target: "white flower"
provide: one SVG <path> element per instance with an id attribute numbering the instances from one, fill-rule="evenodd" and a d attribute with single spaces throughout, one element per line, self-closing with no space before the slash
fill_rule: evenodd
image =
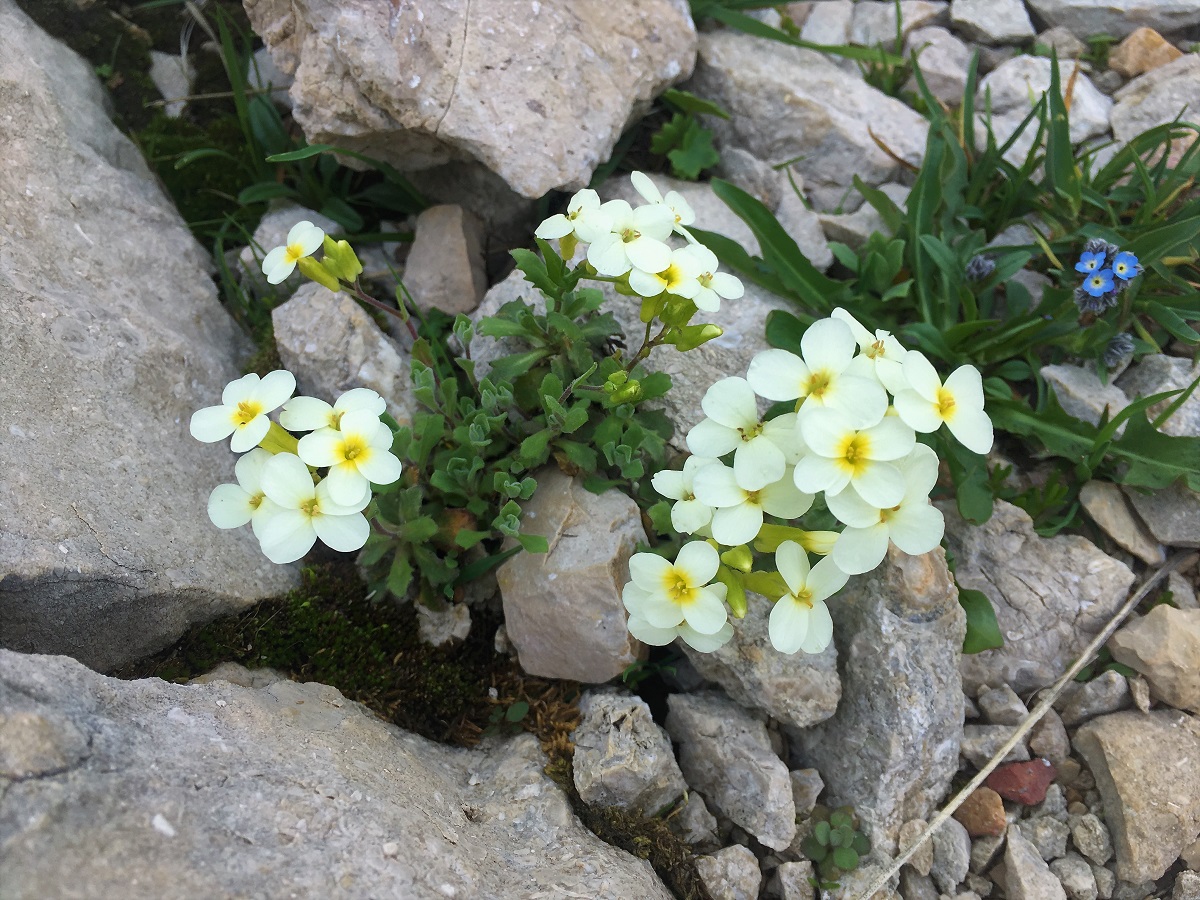
<path id="1" fill-rule="evenodd" d="M 993 426 L 985 412 L 981 374 L 971 365 L 960 366 L 942 383 L 931 363 L 918 351 L 910 351 L 906 354 L 903 371 L 910 388 L 896 394 L 894 404 L 898 415 L 915 431 L 926 433 L 935 432 L 943 423 L 961 444 L 975 453 L 986 454 L 993 444 Z"/>
<path id="2" fill-rule="evenodd" d="M 850 329 L 861 350 L 861 358 L 865 358 L 882 385 L 893 394 L 908 387 L 903 375 L 903 363 L 907 351 L 891 333 L 884 330 L 876 330 L 873 335 L 847 311 L 839 307 L 832 310 L 831 317 L 845 323 Z"/>
<path id="3" fill-rule="evenodd" d="M 811 507 L 814 497 L 796 488 L 791 474 L 786 469 L 780 479 L 759 490 L 748 491 L 739 486 L 734 470 L 718 462 L 698 470 L 694 480 L 696 496 L 699 500 L 715 509 L 710 527 L 713 538 L 725 546 L 736 546 L 753 541 L 763 526 L 764 513 L 784 519 L 792 519 L 803 515 Z"/>
<path id="4" fill-rule="evenodd" d="M 697 472 L 704 466 L 714 464 L 716 460 L 691 455 L 685 462 L 682 471 L 664 470 L 657 472 L 652 478 L 652 485 L 661 496 L 678 501 L 672 505 L 671 515 L 672 527 L 678 532 L 685 534 L 694 533 L 710 523 L 713 513 L 713 508 L 696 499 L 694 492 L 694 479 Z"/>
<path id="5" fill-rule="evenodd" d="M 647 272 L 661 272 L 671 263 L 671 250 L 665 242 L 671 233 L 674 221 L 673 211 L 664 206 L 652 205 L 642 206 L 635 210 L 624 200 L 612 200 L 602 205 L 601 210 L 611 218 L 611 232 L 595 237 L 588 248 L 587 259 L 601 275 L 615 277 L 628 273 L 633 266 Z"/>
<path id="6" fill-rule="evenodd" d="M 208 443 L 219 441 L 232 434 L 231 450 L 240 453 L 255 447 L 266 435 L 270 428 L 270 421 L 267 415 L 285 402 L 295 390 L 295 377 L 288 370 L 276 370 L 261 378 L 256 374 L 251 373 L 228 384 L 223 391 L 221 405 L 202 409 L 193 414 L 190 421 L 190 433 L 195 439 Z"/>
<path id="7" fill-rule="evenodd" d="M 403 469 L 400 460 L 390 452 L 393 436 L 391 430 L 368 409 L 356 409 L 341 415 L 339 430 L 324 427 L 301 438 L 297 450 L 299 457 L 307 464 L 318 468 L 329 467 L 329 471 L 323 482 L 335 502 L 347 506 L 356 505 L 362 497 L 370 498 L 370 483 L 389 484 L 399 479 Z"/>
<path id="8" fill-rule="evenodd" d="M 644 297 L 655 297 L 664 292 L 686 299 L 692 299 L 702 290 L 697 277 L 702 273 L 693 256 L 687 253 L 690 248 L 685 247 L 672 251 L 669 265 L 660 272 L 653 274 L 634 267 L 629 273 L 629 287 Z"/>
<path id="9" fill-rule="evenodd" d="M 652 553 L 636 553 L 630 559 L 630 572 L 633 585 L 640 590 L 629 592 L 625 603 L 630 612 L 657 629 L 674 629 L 683 622 L 700 634 L 716 635 L 726 623 L 728 618 L 724 603 L 725 587 L 710 584 L 720 564 L 716 549 L 704 541 L 693 541 L 682 547 L 674 564 Z"/>
<path id="10" fill-rule="evenodd" d="M 871 571 L 883 561 L 889 541 L 909 555 L 919 555 L 929 552 L 940 544 L 944 531 L 944 518 L 941 512 L 929 503 L 929 494 L 937 480 L 939 463 L 936 453 L 926 445 L 916 444 L 911 454 L 896 464 L 905 481 L 904 495 L 898 504 L 891 508 L 879 509 L 863 501 L 852 488 L 827 498 L 829 511 L 847 526 L 833 547 L 832 558 L 839 568 L 852 575 Z"/>
<path id="11" fill-rule="evenodd" d="M 273 562 L 281 564 L 298 560 L 310 550 L 318 537 L 332 549 L 344 552 L 356 550 L 364 545 L 370 533 L 370 526 L 361 511 L 370 500 L 369 492 L 360 503 L 347 506 L 336 504 L 330 496 L 326 480 L 314 485 L 309 469 L 299 457 L 289 453 L 279 453 L 267 462 L 262 473 L 261 487 L 268 498 L 280 508 L 266 517 L 257 532 L 263 552 Z"/>
<path id="12" fill-rule="evenodd" d="M 251 523 L 255 536 L 259 535 L 261 524 L 279 507 L 266 497 L 261 486 L 262 471 L 274 454 L 256 447 L 239 458 L 235 466 L 235 475 L 238 483 L 218 485 L 211 493 L 208 503 L 208 513 L 211 520 L 219 529 L 230 529 Z"/>
<path id="13" fill-rule="evenodd" d="M 300 221 L 288 233 L 285 246 L 273 248 L 265 257 L 262 264 L 262 270 L 270 284 L 278 284 L 291 275 L 300 259 L 311 255 L 323 245 L 324 232 L 310 221 Z"/>
<path id="14" fill-rule="evenodd" d="M 848 579 L 847 574 L 839 569 L 828 556 L 810 568 L 806 552 L 796 542 L 784 541 L 776 552 L 776 566 L 789 590 L 775 604 L 769 617 L 768 630 L 772 645 L 781 653 L 792 654 L 800 650 L 810 654 L 821 653 L 828 645 L 832 637 L 833 623 L 825 600 L 843 587 Z"/>
<path id="15" fill-rule="evenodd" d="M 691 244 L 680 251 L 687 254 L 688 265 L 697 269 L 696 279 L 701 289 L 691 299 L 699 309 L 709 312 L 717 312 L 720 308 L 721 299 L 738 299 L 744 295 L 744 286 L 734 275 L 717 271 L 718 259 L 710 249 L 700 244 Z"/>
<path id="16" fill-rule="evenodd" d="M 838 409 L 818 408 L 799 419 L 799 430 L 810 452 L 795 467 L 795 482 L 800 490 L 812 493 L 824 490 L 828 496 L 836 495 L 851 484 L 865 501 L 879 508 L 889 508 L 900 502 L 904 494 L 905 483 L 900 471 L 890 462 L 907 456 L 915 444 L 915 433 L 895 416 L 884 417 L 878 424 L 866 429 L 856 429 L 851 419 Z"/>
<path id="17" fill-rule="evenodd" d="M 682 235 L 690 238 L 690 234 L 686 230 L 686 226 L 693 224 L 695 220 L 695 214 L 685 199 L 677 191 L 669 191 L 664 197 L 650 178 L 642 172 L 634 171 L 630 177 L 635 190 L 650 204 L 663 205 L 670 209 L 674 218 L 674 230 Z"/>
<path id="18" fill-rule="evenodd" d="M 802 358 L 782 349 L 765 350 L 752 358 L 747 377 L 755 392 L 771 401 L 788 401 L 803 398 L 802 414 L 819 407 L 840 409 L 861 428 L 876 424 L 884 415 L 888 405 L 887 394 L 864 363 L 854 364 L 856 343 L 848 324 L 834 319 L 823 319 L 815 322 L 806 330 L 801 340 Z"/>
<path id="19" fill-rule="evenodd" d="M 333 405 L 317 398 L 302 396 L 292 398 L 285 403 L 279 417 L 280 425 L 290 431 L 313 431 L 323 428 L 338 429 L 342 417 L 345 413 L 357 410 L 367 410 L 377 417 L 386 411 L 386 403 L 378 393 L 368 388 L 355 388 L 343 393 Z"/>
<path id="20" fill-rule="evenodd" d="M 610 216 L 601 209 L 601 204 L 598 194 L 593 189 L 583 189 L 575 194 L 568 203 L 566 214 L 558 214 L 545 219 L 534 232 L 536 236 L 545 240 L 562 238 L 573 232 L 582 241 L 590 243 L 611 231 L 612 223 Z"/>
<path id="21" fill-rule="evenodd" d="M 694 455 L 717 458 L 734 451 L 734 469 L 739 485 L 748 490 L 758 490 L 780 479 L 795 447 L 794 417 L 784 417 L 766 422 L 759 420 L 754 392 L 746 380 L 736 376 L 723 379 L 713 384 L 705 393 L 701 405 L 707 417 L 691 429 L 687 436 L 688 448 Z"/>
<path id="22" fill-rule="evenodd" d="M 701 652 L 713 652 L 730 641 L 734 633 L 732 624 L 727 621 L 715 634 L 701 634 L 685 622 L 669 628 L 654 627 L 639 613 L 649 594 L 630 581 L 624 588 L 622 599 L 630 613 L 627 626 L 631 635 L 644 643 L 654 646 L 665 646 L 678 637 L 682 638 L 688 645 Z M 717 583 L 708 587 L 724 602 L 727 592 L 725 585 Z"/>

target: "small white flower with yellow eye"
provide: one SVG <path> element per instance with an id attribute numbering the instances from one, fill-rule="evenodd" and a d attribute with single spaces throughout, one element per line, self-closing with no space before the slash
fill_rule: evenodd
<path id="1" fill-rule="evenodd" d="M 944 424 L 958 441 L 973 453 L 986 454 L 991 448 L 993 441 L 993 425 L 984 410 L 984 398 L 981 375 L 974 366 L 964 365 L 955 370 L 943 383 L 931 363 L 918 351 L 909 351 L 904 358 L 903 374 L 910 387 L 897 393 L 893 402 L 899 417 L 916 431 L 923 433 L 935 432 Z"/>
<path id="2" fill-rule="evenodd" d="M 779 480 L 789 462 L 796 461 L 790 455 L 796 448 L 794 425 L 795 417 L 791 414 L 768 421 L 760 420 L 754 391 L 744 377 L 733 376 L 719 380 L 709 387 L 700 403 L 706 417 L 689 431 L 686 439 L 689 450 L 700 457 L 718 458 L 734 452 L 734 471 L 739 485 L 746 490 L 759 490 Z"/>
<path id="3" fill-rule="evenodd" d="M 211 520 L 219 529 L 232 529 L 250 523 L 257 537 L 266 518 L 280 508 L 266 496 L 261 486 L 262 471 L 274 454 L 260 448 L 255 448 L 239 458 L 235 466 L 236 484 L 222 484 L 213 489 L 208 502 L 208 513 Z"/>
<path id="4" fill-rule="evenodd" d="M 850 329 L 861 351 L 860 356 L 873 371 L 875 376 L 884 387 L 893 395 L 909 386 L 903 376 L 903 363 L 907 351 L 891 333 L 878 328 L 873 334 L 847 311 L 839 307 L 832 311 L 831 318 L 844 322 Z"/>
<path id="5" fill-rule="evenodd" d="M 367 408 L 347 412 L 341 416 L 338 430 L 322 428 L 300 439 L 297 452 L 304 463 L 317 468 L 328 467 L 329 471 L 322 484 L 326 485 L 333 502 L 350 507 L 370 496 L 370 483 L 389 484 L 399 479 L 403 469 L 400 460 L 390 452 L 393 436 L 389 427 Z"/>
<path id="6" fill-rule="evenodd" d="M 705 466 L 717 463 L 717 460 L 691 455 L 685 462 L 682 471 L 664 470 L 655 473 L 652 479 L 653 488 L 662 496 L 677 501 L 672 505 L 671 514 L 672 527 L 682 534 L 693 534 L 710 523 L 713 515 L 713 508 L 698 500 L 694 492 L 694 480 L 698 471 Z"/>
<path id="7" fill-rule="evenodd" d="M 219 441 L 232 435 L 231 450 L 240 453 L 249 450 L 259 444 L 267 434 L 271 426 L 268 414 L 283 404 L 295 390 L 295 377 L 288 370 L 276 370 L 261 378 L 256 374 L 251 373 L 228 384 L 223 392 L 221 405 L 203 408 L 192 415 L 189 426 L 191 435 L 198 440 L 208 443 Z"/>
<path id="8" fill-rule="evenodd" d="M 263 260 L 262 270 L 270 284 L 279 284 L 291 275 L 300 259 L 311 255 L 321 248 L 325 236 L 323 231 L 308 220 L 297 223 L 289 232 L 285 246 L 272 249 Z"/>
<path id="9" fill-rule="evenodd" d="M 693 541 L 682 547 L 674 563 L 652 553 L 636 553 L 629 561 L 632 585 L 625 588 L 624 602 L 632 615 L 642 619 L 655 629 L 675 629 L 683 623 L 702 635 L 717 635 L 727 623 L 728 615 L 724 605 L 725 585 L 710 584 L 719 567 L 719 558 L 716 550 L 705 541 Z"/>
<path id="10" fill-rule="evenodd" d="M 827 496 L 837 495 L 851 484 L 863 500 L 878 508 L 889 508 L 901 502 L 905 488 L 904 477 L 892 462 L 909 455 L 915 443 L 915 433 L 896 416 L 886 416 L 878 424 L 866 429 L 858 429 L 840 409 L 816 408 L 799 418 L 799 431 L 809 451 L 798 463 L 795 470 L 795 483 L 800 490 L 809 493 L 826 492 Z"/>
<path id="11" fill-rule="evenodd" d="M 669 628 L 656 628 L 638 614 L 631 612 L 628 619 L 627 628 L 632 636 L 644 643 L 653 646 L 664 646 L 679 638 L 699 652 L 713 652 L 726 644 L 732 639 L 734 632 L 732 625 L 728 621 L 717 633 L 710 635 L 702 634 L 685 623 Z M 628 583 L 623 596 L 627 609 L 636 609 L 645 593 L 632 583 Z M 725 595 L 725 584 L 711 585 L 713 591 L 718 591 L 723 599 Z"/>
<path id="12" fill-rule="evenodd" d="M 559 214 L 551 216 L 542 222 L 535 231 L 535 236 L 544 240 L 560 239 L 572 233 L 580 240 L 586 243 L 590 243 L 611 231 L 612 223 L 610 216 L 601 209 L 601 204 L 597 191 L 590 189 L 583 189 L 575 194 L 568 203 L 566 214 Z"/>
<path id="13" fill-rule="evenodd" d="M 358 503 L 343 506 L 332 500 L 326 480 L 315 485 L 307 465 L 295 454 L 281 453 L 273 456 L 263 468 L 261 486 L 267 498 L 279 507 L 266 516 L 257 533 L 262 551 L 273 562 L 280 564 L 296 561 L 308 553 L 318 538 L 332 549 L 343 552 L 358 550 L 365 544 L 371 527 L 361 512 L 370 500 L 370 492 Z"/>
<path id="14" fill-rule="evenodd" d="M 624 275 L 635 267 L 646 272 L 661 272 L 669 266 L 671 261 L 671 250 L 665 242 L 671 234 L 674 221 L 673 213 L 666 206 L 648 205 L 633 209 L 628 202 L 618 199 L 603 204 L 599 209 L 611 219 L 611 231 L 595 238 L 588 248 L 587 259 L 601 275 L 612 277 Z"/>
<path id="15" fill-rule="evenodd" d="M 718 259 L 710 249 L 695 242 L 680 250 L 680 257 L 688 268 L 696 271 L 696 280 L 700 288 L 693 296 L 686 298 L 692 300 L 698 309 L 708 312 L 719 312 L 722 299 L 738 299 L 744 295 L 744 287 L 738 278 L 728 273 L 717 271 Z"/>
<path id="16" fill-rule="evenodd" d="M 685 199 L 677 191 L 669 191 L 664 197 L 658 188 L 648 176 L 639 171 L 631 172 L 631 181 L 635 189 L 648 203 L 665 206 L 670 209 L 674 217 L 674 231 L 691 240 L 691 236 L 685 228 L 695 222 L 695 214 Z"/>
<path id="17" fill-rule="evenodd" d="M 635 267 L 629 273 L 629 287 L 643 297 L 655 297 L 664 292 L 686 299 L 693 299 L 702 289 L 697 277 L 703 272 L 692 255 L 687 252 L 690 248 L 685 247 L 673 250 L 670 256 L 670 264 L 660 272 L 653 274 Z"/>
<path id="18" fill-rule="evenodd" d="M 756 538 L 762 528 L 765 513 L 786 520 L 799 517 L 811 508 L 814 497 L 797 489 L 791 472 L 785 469 L 778 480 L 758 490 L 748 491 L 740 486 L 733 470 L 721 463 L 717 462 L 699 470 L 694 478 L 696 498 L 714 509 L 710 530 L 713 538 L 723 545 L 733 547 L 748 543 Z"/>
<path id="19" fill-rule="evenodd" d="M 796 542 L 784 541 L 776 551 L 776 567 L 788 590 L 773 606 L 769 619 L 768 632 L 772 645 L 781 653 L 792 654 L 801 651 L 810 654 L 820 653 L 830 644 L 833 631 L 832 618 L 824 601 L 845 586 L 849 576 L 836 566 L 832 558 L 826 557 L 810 568 L 806 552 Z"/>
<path id="20" fill-rule="evenodd" d="M 305 396 L 294 397 L 285 403 L 279 417 L 280 424 L 290 432 L 313 431 L 323 428 L 339 429 L 341 419 L 346 413 L 357 410 L 367 410 L 377 417 L 386 411 L 386 403 L 378 393 L 368 388 L 356 388 L 343 393 L 332 406 L 324 400 Z"/>

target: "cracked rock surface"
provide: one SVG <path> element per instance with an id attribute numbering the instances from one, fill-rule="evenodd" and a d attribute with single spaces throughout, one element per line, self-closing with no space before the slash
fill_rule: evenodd
<path id="1" fill-rule="evenodd" d="M 205 446 L 189 436 L 188 423 L 194 410 L 218 403 L 225 384 L 241 375 L 238 363 L 250 345 L 219 304 L 207 257 L 133 145 L 108 119 L 103 90 L 88 62 L 48 37 L 8 0 L 0 4 L 0 134 L 6 163 L 0 170 L 0 404 L 0 647 L 69 654 L 98 669 L 112 668 L 159 649 L 196 623 L 289 589 L 297 580 L 297 569 L 270 564 L 247 533 L 214 530 L 205 512 L 210 490 L 232 479 L 235 458 L 223 445 Z"/>
<path id="2" fill-rule="evenodd" d="M 648 865 L 594 837 L 576 818 L 565 795 L 544 773 L 545 757 L 530 734 L 491 743 L 482 751 L 443 747 L 382 722 L 331 687 L 282 681 L 254 690 L 220 680 L 180 687 L 154 679 L 126 682 L 104 677 L 65 657 L 32 656 L 0 651 L 0 880 L 6 900 L 28 900 L 79 895 L 144 900 L 193 897 L 399 897 L 414 898 L 539 896 L 666 900 L 671 897 Z"/>

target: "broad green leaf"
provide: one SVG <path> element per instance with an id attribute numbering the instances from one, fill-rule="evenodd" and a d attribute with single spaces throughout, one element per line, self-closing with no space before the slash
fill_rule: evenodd
<path id="1" fill-rule="evenodd" d="M 666 153 L 674 175 L 685 180 L 695 180 L 699 178 L 702 171 L 716 165 L 720 158 L 713 145 L 713 133 L 694 120 L 685 133 L 682 146 Z"/>
<path id="2" fill-rule="evenodd" d="M 548 552 L 549 546 L 547 538 L 541 535 L 521 533 L 515 536 L 520 544 L 527 552 L 534 553 L 544 553 Z"/>
<path id="3" fill-rule="evenodd" d="M 715 102 L 697 96 L 687 91 L 672 88 L 665 91 L 660 95 L 660 99 L 684 112 L 696 114 L 707 114 L 716 116 L 726 120 L 730 118 L 730 114 L 725 109 Z"/>
<path id="4" fill-rule="evenodd" d="M 517 267 L 522 271 L 526 280 L 550 296 L 555 297 L 559 294 L 560 287 L 549 276 L 545 263 L 534 252 L 521 248 L 510 251 L 512 256 L 516 262 Z"/>
<path id="5" fill-rule="evenodd" d="M 1200 343 L 1200 334 L 1190 326 L 1180 314 L 1180 311 L 1167 307 L 1156 301 L 1152 301 L 1147 304 L 1147 309 L 1150 315 L 1171 334 L 1175 337 L 1192 344 Z"/>
<path id="6" fill-rule="evenodd" d="M 1124 464 L 1124 470 L 1114 479 L 1123 484 L 1136 487 L 1163 488 L 1180 478 L 1191 490 L 1200 491 L 1200 437 L 1187 437 L 1166 435 L 1155 429 L 1144 413 L 1130 418 L 1123 436 L 1111 445 L 1109 452 Z"/>
<path id="7" fill-rule="evenodd" d="M 988 597 L 980 591 L 959 588 L 959 601 L 966 614 L 967 628 L 963 646 L 963 654 L 973 654 L 999 648 L 1005 644 L 996 618 L 994 609 Z"/>
<path id="8" fill-rule="evenodd" d="M 398 550 L 389 571 L 387 579 L 387 587 L 390 593 L 394 596 L 401 599 L 405 597 L 413 577 L 413 570 L 404 550 Z"/>

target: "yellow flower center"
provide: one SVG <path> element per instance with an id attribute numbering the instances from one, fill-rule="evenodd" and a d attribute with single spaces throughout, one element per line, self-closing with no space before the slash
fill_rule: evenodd
<path id="1" fill-rule="evenodd" d="M 260 415 L 263 411 L 262 404 L 254 401 L 244 400 L 239 402 L 233 415 L 233 420 L 236 426 L 240 427 L 244 427 Z"/>
<path id="2" fill-rule="evenodd" d="M 869 438 L 861 433 L 848 433 L 838 444 L 836 462 L 844 471 L 848 471 L 852 477 L 857 477 L 869 467 L 871 447 Z"/>
<path id="3" fill-rule="evenodd" d="M 320 514 L 319 503 L 318 499 L 315 497 L 301 503 L 299 509 L 309 517 L 311 518 Z"/>
<path id="4" fill-rule="evenodd" d="M 670 292 L 679 287 L 686 280 L 684 274 L 677 265 L 671 264 L 667 269 L 655 276 L 665 291 Z"/>
<path id="5" fill-rule="evenodd" d="M 762 433 L 763 427 L 761 422 L 748 429 L 739 428 L 737 429 L 743 441 L 748 442 Z"/>
<path id="6" fill-rule="evenodd" d="M 341 419 L 344 414 L 344 411 L 331 410 L 328 421 L 330 427 L 336 430 L 340 429 L 340 423 Z"/>
<path id="7" fill-rule="evenodd" d="M 879 357 L 885 356 L 886 351 L 884 341 L 881 337 L 868 347 L 866 348 L 865 353 L 868 357 L 873 359 Z"/>
<path id="8" fill-rule="evenodd" d="M 640 232 L 632 228 L 627 228 L 620 233 L 621 240 L 625 243 L 630 243 L 642 236 Z"/>
<path id="9" fill-rule="evenodd" d="M 261 491 L 251 496 L 248 502 L 252 510 L 257 510 L 261 504 L 265 496 Z"/>
<path id="10" fill-rule="evenodd" d="M 673 566 L 665 571 L 662 577 L 664 590 L 672 601 L 680 605 L 687 605 L 694 601 L 698 595 L 698 591 L 692 584 L 688 573 Z"/>
<path id="11" fill-rule="evenodd" d="M 302 245 L 298 244 L 290 244 L 286 245 L 285 260 L 289 263 L 294 264 L 306 255 Z"/>
<path id="12" fill-rule="evenodd" d="M 707 289 L 711 289 L 711 285 L 714 275 L 710 272 L 705 272 L 698 276 L 697 279 L 701 286 Z"/>
<path id="13" fill-rule="evenodd" d="M 809 588 L 803 588 L 797 592 L 791 594 L 792 598 L 798 603 L 810 609 L 813 607 L 812 592 Z"/>
<path id="14" fill-rule="evenodd" d="M 892 517 L 896 513 L 900 510 L 900 505 L 897 505 L 889 509 L 880 509 L 879 514 L 879 520 L 881 524 L 886 524 Z"/>
<path id="15" fill-rule="evenodd" d="M 952 393 L 943 387 L 938 389 L 937 396 L 937 405 L 938 411 L 942 419 L 947 421 L 953 417 L 956 406 L 956 401 Z"/>
<path id="16" fill-rule="evenodd" d="M 817 399 L 821 399 L 830 386 L 832 381 L 830 373 L 826 370 L 819 370 L 811 373 L 807 386 L 806 396 L 813 397 Z"/>
<path id="17" fill-rule="evenodd" d="M 358 435 L 347 435 L 341 445 L 341 454 L 344 460 L 348 462 L 355 462 L 360 463 L 366 460 L 370 452 L 370 447 L 362 437 Z"/>

